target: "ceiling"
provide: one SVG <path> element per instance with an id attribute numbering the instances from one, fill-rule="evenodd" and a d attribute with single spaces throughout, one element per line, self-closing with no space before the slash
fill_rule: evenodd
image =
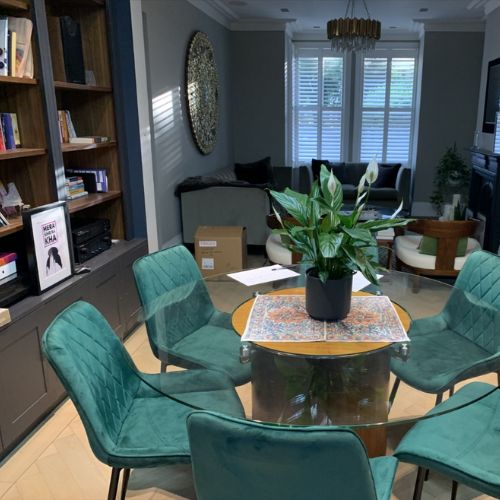
<path id="1" fill-rule="evenodd" d="M 500 0 L 365 0 L 371 17 L 381 21 L 383 33 L 408 32 L 418 31 L 420 25 L 418 21 L 424 21 L 440 24 L 466 24 L 477 23 L 483 20 L 486 15 L 500 5 Z M 309 33 L 324 33 L 326 24 L 329 19 L 340 17 L 344 17 L 348 0 L 212 0 L 231 19 L 232 23 L 283 21 L 289 20 L 293 31 Z M 367 17 L 362 0 L 355 0 L 354 17 Z"/>

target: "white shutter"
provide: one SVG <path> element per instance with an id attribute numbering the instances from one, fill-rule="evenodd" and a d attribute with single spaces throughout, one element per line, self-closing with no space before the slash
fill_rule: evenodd
<path id="1" fill-rule="evenodd" d="M 361 161 L 368 161 L 375 157 L 380 161 L 408 163 L 410 154 L 412 130 L 413 124 L 415 83 L 415 57 L 396 57 L 391 54 L 385 57 L 365 57 L 363 61 L 363 73 L 359 157 Z"/>
<path id="2" fill-rule="evenodd" d="M 312 158 L 319 158 L 338 162 L 341 156 L 342 132 L 343 84 L 344 74 L 343 57 L 331 57 L 331 50 L 307 49 L 298 50 L 295 66 L 294 85 L 293 160 L 294 164 L 309 164 Z"/>

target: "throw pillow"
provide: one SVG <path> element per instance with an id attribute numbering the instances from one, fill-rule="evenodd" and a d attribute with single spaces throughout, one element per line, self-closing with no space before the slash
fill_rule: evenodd
<path id="1" fill-rule="evenodd" d="M 388 164 L 380 163 L 379 168 L 377 180 L 373 183 L 372 187 L 377 188 L 396 188 L 396 181 L 397 177 L 401 164 L 399 163 L 392 164 Z"/>
<path id="2" fill-rule="evenodd" d="M 435 256 L 437 253 L 437 238 L 427 236 L 423 235 L 419 247 L 419 253 L 427 255 L 431 255 Z M 456 257 L 461 257 L 465 256 L 466 251 L 467 247 L 468 239 L 469 238 L 465 237 L 459 239 L 457 247 Z"/>
<path id="3" fill-rule="evenodd" d="M 234 170 L 237 180 L 245 181 L 254 184 L 273 184 L 273 179 L 271 161 L 270 157 L 262 158 L 264 159 L 249 163 L 235 163 Z"/>
<path id="4" fill-rule="evenodd" d="M 313 175 L 313 180 L 318 180 L 321 166 L 323 163 L 328 169 L 332 171 L 335 176 L 342 184 L 346 183 L 345 174 L 345 162 L 331 162 L 327 160 L 312 159 L 311 164 L 311 168 Z"/>

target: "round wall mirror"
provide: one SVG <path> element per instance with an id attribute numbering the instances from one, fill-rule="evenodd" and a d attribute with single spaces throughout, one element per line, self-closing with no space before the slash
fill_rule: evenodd
<path id="1" fill-rule="evenodd" d="M 215 146 L 217 133 L 218 111 L 218 80 L 213 47 L 207 35 L 202 32 L 196 32 L 189 43 L 186 68 L 186 91 L 188 106 L 188 113 L 193 137 L 200 152 L 206 155 L 212 152 Z"/>

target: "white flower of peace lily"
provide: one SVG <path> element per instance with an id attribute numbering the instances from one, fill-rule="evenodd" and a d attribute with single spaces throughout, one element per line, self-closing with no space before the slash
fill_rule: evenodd
<path id="1" fill-rule="evenodd" d="M 332 196 L 333 198 L 337 187 L 337 182 L 332 171 L 330 171 L 330 174 L 329 179 L 327 184 L 328 190 Z"/>
<path id="2" fill-rule="evenodd" d="M 366 174 L 367 173 L 363 174 L 358 184 L 357 190 L 358 194 L 358 197 L 363 191 L 365 186 L 366 180 Z"/>
<path id="3" fill-rule="evenodd" d="M 375 158 L 373 158 L 369 163 L 367 167 L 365 175 L 366 175 L 366 179 L 369 185 L 373 184 L 376 180 L 378 176 L 378 164 Z"/>

